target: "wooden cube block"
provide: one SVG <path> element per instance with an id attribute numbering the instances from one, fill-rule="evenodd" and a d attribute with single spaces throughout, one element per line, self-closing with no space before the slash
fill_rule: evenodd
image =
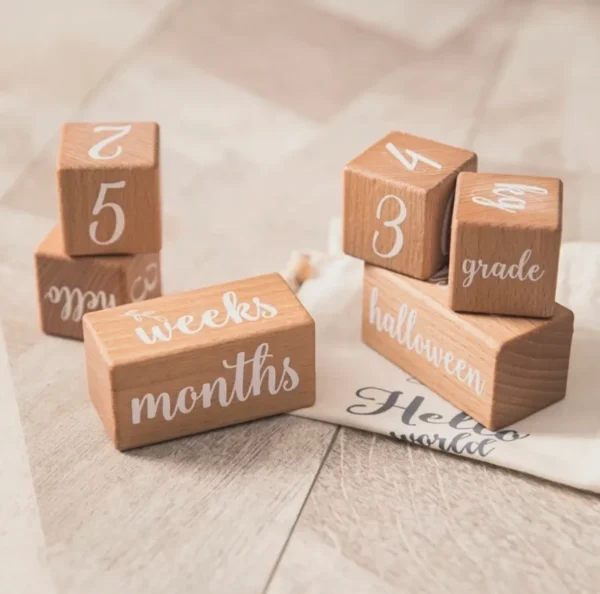
<path id="1" fill-rule="evenodd" d="M 571 311 L 557 304 L 555 316 L 548 320 L 457 313 L 448 308 L 448 287 L 439 282 L 429 282 L 412 279 L 372 266 L 365 266 L 362 330 L 365 343 L 489 429 L 498 430 L 523 418 L 565 397 L 574 318 Z"/>
<path id="2" fill-rule="evenodd" d="M 138 122 L 105 124 L 83 123 L 67 123 L 62 129 L 57 166 L 57 177 L 61 225 L 63 230 L 65 250 L 71 255 L 118 254 L 151 253 L 160 251 L 162 243 L 161 228 L 159 153 L 159 126 L 155 123 Z"/>
<path id="3" fill-rule="evenodd" d="M 290 411 L 312 405 L 315 400 L 315 323 L 279 274 L 273 274 L 151 300 L 135 308 L 124 306 L 84 316 L 84 332 L 90 396 L 111 438 L 118 449 L 122 450 Z"/>
<path id="4" fill-rule="evenodd" d="M 476 171 L 478 157 L 472 152 L 395 131 L 382 139 L 348 164 L 344 173 L 344 251 L 350 255 L 376 265 L 418 278 L 428 279 L 447 261 L 452 205 L 457 174 L 461 171 Z"/>
<path id="5" fill-rule="evenodd" d="M 160 259 L 159 254 L 143 254 L 132 256 L 102 256 L 73 258 L 65 253 L 60 228 L 56 226 L 39 246 L 35 253 L 35 260 L 40 322 L 42 330 L 48 334 L 83 340 L 82 317 L 87 312 L 102 309 L 159 296 L 161 292 Z"/>
<path id="6" fill-rule="evenodd" d="M 560 179 L 496 174 L 462 173 L 458 180 L 452 224 L 452 234 L 449 270 L 450 305 L 455 311 L 539 317 L 551 317 L 554 312 L 562 223 L 562 183 Z"/>

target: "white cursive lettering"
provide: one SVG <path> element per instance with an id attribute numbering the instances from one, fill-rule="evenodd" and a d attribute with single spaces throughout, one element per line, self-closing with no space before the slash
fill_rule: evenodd
<path id="1" fill-rule="evenodd" d="M 162 323 L 153 325 L 149 332 L 142 327 L 135 328 L 135 332 L 140 340 L 146 344 L 153 344 L 159 341 L 168 342 L 172 340 L 176 330 L 185 335 L 197 334 L 207 327 L 216 329 L 224 327 L 232 322 L 238 324 L 272 318 L 278 314 L 277 309 L 273 306 L 263 302 L 257 297 L 252 298 L 249 302 L 239 302 L 235 292 L 229 291 L 224 294 L 222 298 L 224 309 L 224 317 L 220 320 L 221 312 L 215 309 L 204 310 L 198 321 L 194 315 L 188 314 L 181 316 L 173 324 L 162 316 L 156 317 L 153 312 L 140 312 L 134 309 L 123 314 L 139 322 L 145 319 L 154 319 Z"/>
<path id="2" fill-rule="evenodd" d="M 521 281 L 529 280 L 533 282 L 539 281 L 543 276 L 545 271 L 538 265 L 532 265 L 525 271 L 526 266 L 532 255 L 532 249 L 527 249 L 522 253 L 518 264 L 509 265 L 503 262 L 494 262 L 490 265 L 482 260 L 464 259 L 462 263 L 462 271 L 466 276 L 463 281 L 462 285 L 466 288 L 470 286 L 473 282 L 475 277 L 480 274 L 483 279 L 494 277 L 504 280 L 509 278 Z"/>
<path id="3" fill-rule="evenodd" d="M 88 311 L 111 308 L 116 306 L 116 297 L 112 294 L 107 294 L 103 291 L 94 292 L 89 290 L 84 292 L 80 288 L 75 288 L 51 286 L 43 297 L 48 300 L 53 304 L 59 304 L 64 298 L 64 302 L 61 312 L 61 319 L 64 321 L 70 320 L 74 322 L 80 322 L 84 314 Z"/>
<path id="4" fill-rule="evenodd" d="M 405 303 L 401 305 L 396 316 L 389 313 L 383 313 L 378 305 L 379 290 L 375 287 L 371 289 L 369 319 L 369 323 L 379 331 L 388 334 L 391 338 L 410 351 L 414 352 L 425 359 L 436 368 L 445 371 L 447 375 L 454 377 L 460 382 L 467 385 L 473 392 L 480 396 L 484 393 L 485 383 L 479 370 L 471 366 L 462 359 L 457 359 L 453 352 L 445 349 L 428 338 L 415 331 L 418 319 L 418 311 L 411 308 Z"/>
<path id="5" fill-rule="evenodd" d="M 216 398 L 220 407 L 227 408 L 235 400 L 243 402 L 252 397 L 258 397 L 265 393 L 275 395 L 281 392 L 291 392 L 299 385 L 300 377 L 291 365 L 289 356 L 284 358 L 280 372 L 272 365 L 267 365 L 268 361 L 273 358 L 267 343 L 262 343 L 256 349 L 252 357 L 247 358 L 246 352 L 236 354 L 235 363 L 229 363 L 223 359 L 222 364 L 224 369 L 234 370 L 234 377 L 232 385 L 228 385 L 227 379 L 223 376 L 217 377 L 214 381 L 204 383 L 198 392 L 193 386 L 185 386 L 179 392 L 172 403 L 170 393 L 164 392 L 157 395 L 148 392 L 141 398 L 134 398 L 131 402 L 132 424 L 137 425 L 144 421 L 162 417 L 166 421 L 171 421 L 179 414 L 187 415 L 193 411 L 198 403 L 205 409 L 212 407 Z M 245 368 L 250 370 L 249 376 Z"/>
<path id="6" fill-rule="evenodd" d="M 497 201 L 486 197 L 473 196 L 471 200 L 475 203 L 508 212 L 513 213 L 524 210 L 527 204 L 526 199 L 521 197 L 527 194 L 544 195 L 548 195 L 548 190 L 540 187 L 513 183 L 504 183 L 498 182 L 494 184 L 493 194 L 499 197 Z"/>

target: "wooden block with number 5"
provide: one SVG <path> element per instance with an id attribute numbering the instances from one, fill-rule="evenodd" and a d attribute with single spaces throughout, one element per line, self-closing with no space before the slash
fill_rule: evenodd
<path id="1" fill-rule="evenodd" d="M 464 173 L 459 176 L 452 224 L 452 235 L 449 271 L 450 305 L 454 311 L 538 317 L 550 317 L 554 314 L 562 224 L 562 182 L 558 178 L 482 173 Z"/>
<path id="2" fill-rule="evenodd" d="M 456 179 L 460 171 L 476 171 L 478 158 L 473 152 L 395 131 L 379 141 L 345 166 L 344 178 L 344 252 L 372 264 L 421 279 L 428 278 L 442 267 L 448 254 L 451 211 Z"/>
<path id="3" fill-rule="evenodd" d="M 160 254 L 146 254 L 115 256 L 94 256 L 73 258 L 64 252 L 60 229 L 57 225 L 44 239 L 35 252 L 35 260 L 40 322 L 42 330 L 47 334 L 83 340 L 82 319 L 85 313 L 161 296 Z"/>
<path id="4" fill-rule="evenodd" d="M 315 323 L 280 275 L 272 274 L 147 301 L 134 308 L 126 306 L 89 314 L 84 317 L 84 334 L 90 396 L 110 436 L 118 449 L 127 449 L 311 406 L 315 400 Z"/>
<path id="5" fill-rule="evenodd" d="M 160 193 L 159 148 L 159 128 L 156 123 L 146 122 L 125 123 L 68 123 L 63 126 L 57 163 L 57 176 L 61 225 L 63 230 L 65 251 L 71 255 L 157 253 L 162 247 Z"/>

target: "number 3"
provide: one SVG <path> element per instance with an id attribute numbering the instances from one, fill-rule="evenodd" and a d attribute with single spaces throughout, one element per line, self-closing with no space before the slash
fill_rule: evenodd
<path id="1" fill-rule="evenodd" d="M 97 235 L 98 221 L 91 222 L 89 229 L 90 237 L 97 245 L 108 245 L 114 243 L 122 236 L 125 226 L 125 216 L 123 210 L 120 205 L 109 202 L 104 202 L 108 189 L 122 189 L 126 185 L 125 181 L 107 183 L 103 182 L 100 185 L 100 190 L 92 211 L 93 216 L 97 216 L 103 209 L 108 208 L 114 212 L 115 216 L 115 227 L 112 236 L 106 241 L 101 241 L 97 239 Z"/>
<path id="2" fill-rule="evenodd" d="M 122 151 L 122 147 L 120 144 L 112 154 L 101 156 L 100 151 L 109 144 L 114 141 L 127 135 L 132 130 L 132 125 L 125 125 L 123 126 L 98 126 L 94 128 L 94 132 L 114 131 L 116 133 L 100 141 L 89 149 L 88 154 L 90 157 L 96 160 L 109 160 L 118 157 Z"/>
<path id="3" fill-rule="evenodd" d="M 407 210 L 404 201 L 400 198 L 394 195 L 386 195 L 379 201 L 376 212 L 376 218 L 380 221 L 382 208 L 387 199 L 392 199 L 396 201 L 400 209 L 399 215 L 394 219 L 388 221 L 384 221 L 383 226 L 389 228 L 394 228 L 396 235 L 394 245 L 390 251 L 386 253 L 380 252 L 377 248 L 377 241 L 379 237 L 379 231 L 375 231 L 372 244 L 373 250 L 378 256 L 385 258 L 391 258 L 399 254 L 403 247 L 403 233 L 400 226 L 405 220 L 407 216 Z"/>

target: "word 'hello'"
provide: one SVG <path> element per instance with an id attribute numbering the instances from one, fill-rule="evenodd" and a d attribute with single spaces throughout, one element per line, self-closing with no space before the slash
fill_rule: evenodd
<path id="1" fill-rule="evenodd" d="M 51 285 L 44 296 L 44 299 L 48 299 L 54 305 L 59 304 L 64 298 L 64 301 L 60 316 L 63 321 L 70 320 L 74 322 L 80 322 L 84 314 L 88 311 L 111 308 L 116 307 L 116 299 L 114 294 L 107 294 L 103 291 L 94 292 L 89 290 L 85 292 L 78 288 L 70 288 L 66 286 L 59 287 Z"/>
<path id="2" fill-rule="evenodd" d="M 460 382 L 466 385 L 480 397 L 484 393 L 485 382 L 482 378 L 480 371 L 472 367 L 462 359 L 457 359 L 454 353 L 434 343 L 430 338 L 426 338 L 422 334 L 414 332 L 418 317 L 418 312 L 406 304 L 402 304 L 396 316 L 389 313 L 382 313 L 378 305 L 379 290 L 374 287 L 371 291 L 370 302 L 369 323 L 374 326 L 378 332 L 384 332 L 404 347 L 424 358 L 438 369 L 442 368 L 449 375 L 455 377 Z"/>
<path id="3" fill-rule="evenodd" d="M 274 365 L 266 365 L 267 361 L 274 356 L 269 353 L 269 344 L 263 343 L 257 347 L 252 357 L 247 358 L 245 352 L 238 353 L 233 364 L 222 360 L 223 369 L 234 370 L 234 378 L 230 385 L 224 376 L 217 377 L 213 382 L 205 382 L 198 391 L 192 386 L 183 387 L 175 397 L 173 402 L 169 393 L 163 392 L 156 396 L 149 392 L 141 398 L 134 398 L 131 403 L 132 424 L 136 425 L 145 420 L 155 419 L 159 414 L 166 421 L 171 421 L 179 414 L 188 415 L 199 405 L 204 409 L 211 408 L 216 397 L 219 406 L 227 408 L 235 401 L 243 402 L 252 397 L 260 397 L 264 392 L 263 387 L 271 395 L 277 395 L 280 391 L 291 392 L 299 385 L 299 374 L 292 368 L 289 356 L 283 359 L 279 377 Z M 247 367 L 251 368 L 248 382 L 245 373 Z"/>
<path id="4" fill-rule="evenodd" d="M 392 391 L 373 386 L 360 389 L 355 394 L 362 402 L 348 407 L 347 412 L 354 415 L 365 415 L 372 416 L 401 411 L 401 415 L 397 417 L 401 425 L 400 430 L 390 432 L 390 437 L 427 447 L 431 447 L 454 454 L 487 457 L 493 452 L 498 444 L 514 442 L 529 437 L 529 434 L 510 429 L 495 431 L 489 430 L 465 413 L 459 411 L 443 414 L 431 399 L 397 390 Z M 415 383 L 411 377 L 408 383 Z M 431 412 L 432 408 L 437 412 Z"/>
<path id="5" fill-rule="evenodd" d="M 533 282 L 539 281 L 546 272 L 537 265 L 531 265 L 526 271 L 526 266 L 532 255 L 532 249 L 527 249 L 522 254 L 518 263 L 509 265 L 503 262 L 486 263 L 482 260 L 464 259 L 462 263 L 462 271 L 466 276 L 462 284 L 466 288 L 472 284 L 475 277 L 480 274 L 483 279 L 494 277 L 504 280 L 508 278 L 521 281 L 529 280 Z"/>
<path id="6" fill-rule="evenodd" d="M 263 302 L 257 297 L 252 298 L 251 302 L 238 302 L 236 293 L 232 290 L 224 294 L 222 298 L 224 309 L 224 318 L 218 309 L 210 309 L 203 312 L 198 321 L 194 315 L 188 314 L 180 316 L 173 324 L 162 316 L 154 315 L 154 312 L 139 312 L 135 310 L 128 311 L 124 315 L 130 317 L 139 322 L 146 318 L 161 322 L 152 327 L 149 334 L 142 326 L 134 329 L 140 340 L 146 344 L 153 344 L 159 341 L 169 342 L 173 339 L 175 330 L 185 335 L 197 334 L 207 327 L 215 329 L 224 327 L 232 322 L 238 324 L 272 318 L 278 314 L 277 309 L 273 306 Z"/>

